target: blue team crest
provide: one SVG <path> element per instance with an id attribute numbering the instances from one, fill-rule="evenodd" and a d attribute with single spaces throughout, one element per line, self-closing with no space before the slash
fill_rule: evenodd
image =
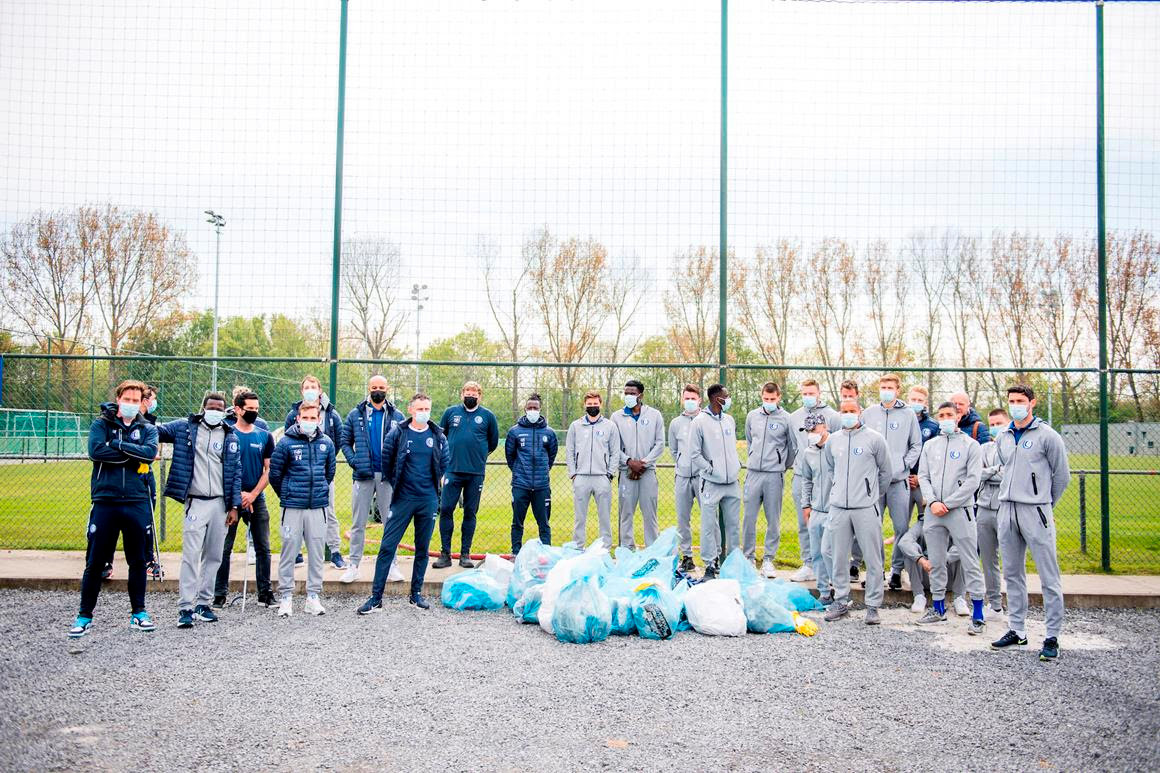
<path id="1" fill-rule="evenodd" d="M 890 430 L 895 430 L 899 429 L 900 425 L 899 422 L 893 421 L 888 424 Z"/>
<path id="2" fill-rule="evenodd" d="M 929 438 L 931 434 L 931 430 L 928 428 L 926 428 L 922 430 L 923 434 L 924 437 Z"/>
<path id="3" fill-rule="evenodd" d="M 949 452 L 949 458 L 956 460 L 961 458 L 961 452 L 956 450 Z"/>
<path id="4" fill-rule="evenodd" d="M 862 454 L 864 449 L 861 447 L 854 447 L 852 450 L 852 454 L 856 456 L 858 456 Z"/>
<path id="5" fill-rule="evenodd" d="M 434 441 L 432 437 L 428 437 L 425 442 L 426 442 L 426 446 L 432 449 L 434 445 Z"/>
<path id="6" fill-rule="evenodd" d="M 221 442 L 216 440 L 213 444 L 213 448 L 214 450 L 219 452 L 221 451 L 223 446 Z"/>
<path id="7" fill-rule="evenodd" d="M 328 449 L 325 442 L 324 442 L 320 444 L 320 450 L 324 452 Z"/>
<path id="8" fill-rule="evenodd" d="M 1032 440 L 1028 439 L 1022 442 L 1022 447 L 1026 449 L 1032 448 L 1034 444 Z"/>
<path id="9" fill-rule="evenodd" d="M 777 422 L 772 422 L 768 425 L 770 430 L 771 429 L 776 430 L 780 428 L 780 424 Z"/>
<path id="10" fill-rule="evenodd" d="M 641 418 L 640 422 L 642 426 L 647 426 L 649 423 L 649 419 L 645 418 Z"/>
<path id="11" fill-rule="evenodd" d="M 235 453 L 239 450 L 236 441 L 231 441 L 229 445 L 229 449 L 230 453 Z"/>
<path id="12" fill-rule="evenodd" d="M 595 433 L 597 437 L 603 437 L 604 435 L 604 431 L 599 429 Z"/>
<path id="13" fill-rule="evenodd" d="M 476 416 L 474 420 L 476 424 L 482 424 L 483 420 L 481 416 Z"/>
<path id="14" fill-rule="evenodd" d="M 131 439 L 136 440 L 140 438 L 140 431 L 135 429 L 130 435 Z"/>

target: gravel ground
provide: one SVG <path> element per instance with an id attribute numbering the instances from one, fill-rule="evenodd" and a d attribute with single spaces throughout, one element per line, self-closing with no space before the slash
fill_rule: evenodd
<path id="1" fill-rule="evenodd" d="M 77 645 L 64 637 L 78 601 L 74 593 L 0 591 L 0 769 L 453 769 L 565 770 L 690 768 L 855 770 L 901 769 L 1153 769 L 1160 758 L 1160 616 L 1154 612 L 1070 612 L 1060 661 L 1041 665 L 1034 646 L 1021 653 L 991 653 L 963 635 L 957 619 L 940 632 L 915 629 L 908 610 L 888 610 L 882 628 L 866 628 L 859 612 L 809 638 L 785 634 L 722 640 L 685 632 L 668 643 L 621 637 L 590 646 L 565 645 L 503 613 L 422 612 L 395 598 L 377 616 L 357 619 L 355 597 L 329 596 L 327 616 L 283 621 L 257 606 L 223 612 L 221 623 L 176 630 L 173 595 L 149 597 L 163 627 L 151 635 L 129 632 L 124 594 L 103 596 L 94 630 Z M 1001 623 L 991 623 L 987 634 L 1001 634 Z"/>

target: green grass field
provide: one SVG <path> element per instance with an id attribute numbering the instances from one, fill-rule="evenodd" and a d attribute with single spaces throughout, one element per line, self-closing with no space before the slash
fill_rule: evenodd
<path id="1" fill-rule="evenodd" d="M 90 464 L 86 461 L 13 463 L 0 465 L 0 549 L 84 549 L 88 513 Z M 1160 476 L 1111 476 L 1111 555 L 1114 572 L 1160 574 Z M 1060 562 L 1065 573 L 1099 572 L 1100 554 L 1099 476 L 1086 476 L 1087 553 L 1080 551 L 1079 478 L 1076 474 L 1056 513 Z M 510 476 L 506 467 L 492 464 L 488 470 L 474 546 L 476 552 L 507 552 L 510 547 Z M 570 539 L 573 517 L 570 483 L 562 466 L 553 469 L 552 533 L 557 544 Z M 799 565 L 795 514 L 786 497 L 781 524 L 782 537 L 777 560 L 786 567 Z M 660 469 L 660 514 L 662 528 L 676 525 L 671 469 Z M 340 464 L 336 491 L 338 514 L 345 530 L 351 519 L 350 467 Z M 170 500 L 166 504 L 166 537 L 163 550 L 180 550 L 181 507 Z M 1155 461 L 1137 457 L 1113 457 L 1112 469 L 1157 470 Z M 1071 460 L 1074 469 L 1094 469 L 1099 465 L 1096 457 L 1076 455 Z M 598 536 L 594 509 L 588 519 L 588 541 Z M 525 527 L 525 540 L 536 536 L 535 522 L 529 513 Z M 277 513 L 277 498 L 271 490 L 267 496 L 271 511 Z M 763 520 L 758 527 L 759 555 L 765 532 Z M 694 513 L 694 544 L 699 544 L 696 509 Z M 373 526 L 368 538 L 377 541 L 381 531 Z M 280 539 L 275 526 L 271 536 L 276 550 Z M 638 519 L 636 542 L 644 542 Z M 616 524 L 616 497 L 612 522 Z M 892 533 L 887 518 L 886 535 Z"/>

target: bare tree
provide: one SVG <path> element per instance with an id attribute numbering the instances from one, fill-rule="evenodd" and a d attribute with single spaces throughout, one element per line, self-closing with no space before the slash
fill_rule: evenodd
<path id="1" fill-rule="evenodd" d="M 609 275 L 609 283 L 605 305 L 608 311 L 610 334 L 604 341 L 598 342 L 594 348 L 608 363 L 625 363 L 637 352 L 643 340 L 643 331 L 633 325 L 643 303 L 645 289 L 652 284 L 647 270 L 639 268 L 635 259 L 622 259 L 614 262 Z M 611 404 L 615 380 L 618 372 L 623 372 L 623 368 L 609 367 L 604 373 L 606 404 Z"/>
<path id="2" fill-rule="evenodd" d="M 946 292 L 945 279 L 946 267 L 938 254 L 938 247 L 927 233 L 915 233 L 910 236 L 905 247 L 905 254 L 915 270 L 922 306 L 916 333 L 922 357 L 922 365 L 934 368 L 939 358 Z M 927 387 L 931 392 L 935 391 L 933 374 L 927 373 Z"/>
<path id="3" fill-rule="evenodd" d="M 731 296 L 741 326 L 757 350 L 767 362 L 783 365 L 790 363 L 790 343 L 793 331 L 792 322 L 798 314 L 797 304 L 802 295 L 797 274 L 801 267 L 801 245 L 783 238 L 772 248 L 763 244 L 757 247 L 752 266 L 740 261 L 734 262 Z M 777 376 L 785 381 L 785 372 L 783 368 Z"/>
<path id="4" fill-rule="evenodd" d="M 1138 230 L 1125 236 L 1110 231 L 1107 236 L 1107 265 L 1108 287 L 1107 307 L 1109 366 L 1113 368 L 1130 369 L 1135 367 L 1135 359 L 1144 338 L 1150 308 L 1154 308 L 1155 298 L 1160 286 L 1160 245 L 1151 234 Z M 1133 399 L 1138 420 L 1143 421 L 1143 411 L 1134 374 L 1129 373 L 1112 379 L 1112 397 L 1118 394 L 1121 378 L 1127 385 Z M 1098 330 L 1098 322 L 1093 314 L 1092 328 Z"/>
<path id="5" fill-rule="evenodd" d="M 672 285 L 664 294 L 663 303 L 669 325 L 667 332 L 680 359 L 692 363 L 708 363 L 717 360 L 719 345 L 719 321 L 718 288 L 719 254 L 716 249 L 701 245 L 677 251 L 674 256 L 675 273 Z M 693 371 L 695 383 L 702 383 L 707 370 L 699 368 Z"/>
<path id="6" fill-rule="evenodd" d="M 482 266 L 489 309 L 499 329 L 502 346 L 512 365 L 510 369 L 511 409 L 513 418 L 520 413 L 519 379 L 520 375 L 519 363 L 522 353 L 522 334 L 528 321 L 520 315 L 520 302 L 525 292 L 528 281 L 529 268 L 526 258 L 516 269 L 514 280 L 509 284 L 500 282 L 498 263 L 500 246 L 480 233 L 473 248 L 473 253 Z"/>
<path id="7" fill-rule="evenodd" d="M 1091 317 L 1090 307 L 1094 297 L 1085 268 L 1093 263 L 1089 254 L 1095 245 L 1082 243 L 1077 246 L 1070 235 L 1058 234 L 1050 247 L 1041 253 L 1037 269 L 1038 279 L 1035 287 L 1031 318 L 1031 332 L 1052 367 L 1065 369 L 1071 366 L 1085 339 L 1088 321 Z M 1058 375 L 1061 384 L 1062 421 L 1067 423 L 1074 413 L 1074 387 L 1071 374 L 1062 371 Z"/>
<path id="8" fill-rule="evenodd" d="M 1023 379 L 1028 362 L 1036 362 L 1039 354 L 1032 331 L 1032 323 L 1028 310 L 1033 307 L 1036 283 L 1034 273 L 1042 261 L 1045 245 L 1040 237 L 1014 232 L 1007 234 L 996 233 L 992 238 L 991 261 L 994 277 L 991 297 L 997 308 L 1011 362 L 1019 378 Z"/>
<path id="9" fill-rule="evenodd" d="M 816 351 L 822 365 L 829 367 L 841 367 L 849 364 L 851 337 L 854 327 L 854 312 L 861 286 L 856 270 L 854 249 L 844 240 L 828 236 L 813 248 L 811 260 L 812 265 L 825 266 L 833 281 L 821 281 L 813 290 L 818 306 L 816 312 L 807 315 L 813 334 Z M 840 382 L 846 377 L 845 372 L 828 370 L 825 376 L 830 395 L 838 395 Z"/>
<path id="10" fill-rule="evenodd" d="M 954 343 L 958 365 L 963 369 L 962 374 L 964 388 L 969 390 L 972 403 L 978 403 L 980 381 L 966 370 L 974 364 L 971 353 L 977 342 L 975 319 L 978 306 L 986 296 L 979 294 L 972 280 L 972 271 L 979 259 L 977 238 L 949 233 L 944 236 L 945 275 L 946 279 L 945 312 Z"/>
<path id="11" fill-rule="evenodd" d="M 344 300 L 352 313 L 351 326 L 356 341 L 371 359 L 381 359 L 385 357 L 406 323 L 407 315 L 402 309 L 396 285 L 401 263 L 399 246 L 381 237 L 360 238 L 343 241 L 341 278 Z"/>
<path id="12" fill-rule="evenodd" d="M 868 245 L 866 258 L 867 265 L 862 277 L 869 300 L 870 320 L 874 335 L 874 349 L 872 353 L 876 364 L 887 366 L 902 362 L 906 355 L 905 336 L 907 313 L 906 303 L 909 287 L 909 278 L 904 271 L 891 260 L 889 247 L 884 240 L 875 240 Z"/>
<path id="13" fill-rule="evenodd" d="M 989 369 L 989 384 L 994 399 L 1001 403 L 1004 397 L 996 369 L 999 365 L 998 358 L 999 315 L 993 302 L 994 290 L 994 272 L 991 262 L 993 257 L 990 252 L 985 253 L 977 252 L 977 259 L 966 266 L 969 288 L 975 300 L 967 309 L 977 334 L 982 356 L 982 364 Z"/>

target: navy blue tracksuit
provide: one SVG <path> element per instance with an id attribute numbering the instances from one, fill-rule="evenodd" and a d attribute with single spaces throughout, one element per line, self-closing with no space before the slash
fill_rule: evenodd
<path id="1" fill-rule="evenodd" d="M 461 555 L 470 554 L 485 474 L 487 457 L 498 447 L 498 424 L 493 413 L 480 405 L 469 411 L 462 403 L 446 408 L 440 421 L 440 425 L 449 442 L 450 465 L 444 479 L 441 499 L 439 523 L 442 553 L 450 554 L 454 528 L 454 512 L 461 495 L 463 500 L 463 518 L 461 540 Z"/>
<path id="2" fill-rule="evenodd" d="M 530 504 L 538 527 L 539 537 L 543 544 L 551 545 L 550 516 L 551 491 L 550 482 L 550 472 L 558 451 L 558 440 L 555 432 L 542 416 L 534 424 L 524 416 L 509 430 L 505 442 L 505 456 L 512 473 L 512 502 L 513 516 L 511 530 L 512 553 L 517 555 L 521 547 L 527 510 Z"/>

